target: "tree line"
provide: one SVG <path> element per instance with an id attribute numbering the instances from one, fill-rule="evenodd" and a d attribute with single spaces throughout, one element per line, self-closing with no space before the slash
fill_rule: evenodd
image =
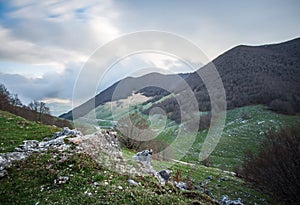
<path id="1" fill-rule="evenodd" d="M 22 117 L 28 120 L 50 125 L 55 125 L 59 127 L 72 127 L 71 123 L 69 121 L 60 119 L 55 117 L 51 116 L 50 108 L 44 102 L 36 100 L 34 100 L 27 105 L 24 105 L 21 101 L 18 96 L 18 94 L 13 94 L 8 91 L 4 84 L 0 84 L 0 110 L 6 111 L 11 113 Z"/>

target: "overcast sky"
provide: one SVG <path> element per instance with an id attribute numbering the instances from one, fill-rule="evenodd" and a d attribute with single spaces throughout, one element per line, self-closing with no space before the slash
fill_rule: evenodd
<path id="1" fill-rule="evenodd" d="M 33 99 L 42 100 L 51 105 L 52 113 L 56 115 L 68 111 L 71 107 L 73 87 L 80 70 L 89 57 L 98 48 L 114 39 L 129 33 L 146 30 L 166 31 L 184 37 L 198 46 L 205 54 L 210 61 L 227 50 L 239 44 L 256 45 L 273 43 L 286 41 L 300 36 L 300 0 L 249 0 L 203 1 L 199 0 L 179 1 L 98 0 L 72 0 L 68 1 L 54 0 L 0 0 L 0 82 L 5 84 L 11 93 L 18 93 L 23 103 L 27 103 Z M 176 60 L 171 57 L 157 54 L 147 55 L 139 55 L 125 60 L 116 67 L 123 72 L 115 72 L 106 80 L 100 90 L 125 76 L 136 72 L 134 66 L 150 66 L 159 67 L 172 72 L 189 72 L 188 68 L 178 64 Z"/>

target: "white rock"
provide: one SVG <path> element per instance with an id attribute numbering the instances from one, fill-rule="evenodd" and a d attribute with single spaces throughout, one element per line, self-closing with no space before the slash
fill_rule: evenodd
<path id="1" fill-rule="evenodd" d="M 129 184 L 135 186 L 139 186 L 139 184 L 135 181 L 131 179 L 129 179 L 128 182 Z"/>

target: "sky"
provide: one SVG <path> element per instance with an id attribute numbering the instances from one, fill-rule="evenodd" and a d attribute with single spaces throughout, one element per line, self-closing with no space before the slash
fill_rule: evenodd
<path id="1" fill-rule="evenodd" d="M 90 58 L 99 48 L 120 37 L 135 32 L 151 30 L 168 32 L 182 37 L 190 41 L 199 47 L 207 57 L 207 61 L 199 63 L 199 67 L 231 48 L 240 44 L 249 45 L 257 45 L 281 42 L 295 38 L 300 37 L 300 1 L 296 0 L 228 0 L 224 1 L 218 0 L 205 1 L 199 0 L 150 1 L 126 0 L 42 0 L 0 0 L 0 83 L 4 83 L 11 93 L 17 93 L 24 104 L 28 104 L 32 100 L 42 100 L 50 106 L 53 115 L 58 115 L 71 109 L 73 104 L 80 104 L 88 98 L 79 99 L 76 103 L 72 100 L 74 86 L 83 67 Z M 145 72 L 139 72 L 139 68 L 157 67 L 162 72 L 169 73 L 190 72 L 189 68 L 181 63 L 174 57 L 157 53 L 142 53 L 128 57 L 115 65 L 106 76 L 101 85 L 96 92 L 129 75 L 143 74 L 154 71 L 150 69 L 144 69 Z M 91 72 L 86 76 L 86 84 L 89 84 L 89 74 L 91 78 L 95 73 Z"/>

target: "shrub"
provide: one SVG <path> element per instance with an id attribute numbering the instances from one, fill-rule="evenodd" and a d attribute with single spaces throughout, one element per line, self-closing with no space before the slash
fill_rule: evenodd
<path id="1" fill-rule="evenodd" d="M 269 107 L 270 110 L 284 114 L 292 115 L 297 113 L 296 112 L 294 108 L 294 107 L 291 102 L 285 101 L 278 99 L 277 99 L 270 102 Z"/>
<path id="2" fill-rule="evenodd" d="M 271 131 L 267 134 L 257 155 L 252 152 L 247 154 L 247 159 L 243 165 L 242 175 L 248 180 L 255 182 L 259 187 L 271 193 L 276 198 L 290 204 L 300 204 L 300 177 L 299 173 L 300 167 L 300 127 L 294 127 L 292 128 L 285 128 L 278 132 Z"/>

